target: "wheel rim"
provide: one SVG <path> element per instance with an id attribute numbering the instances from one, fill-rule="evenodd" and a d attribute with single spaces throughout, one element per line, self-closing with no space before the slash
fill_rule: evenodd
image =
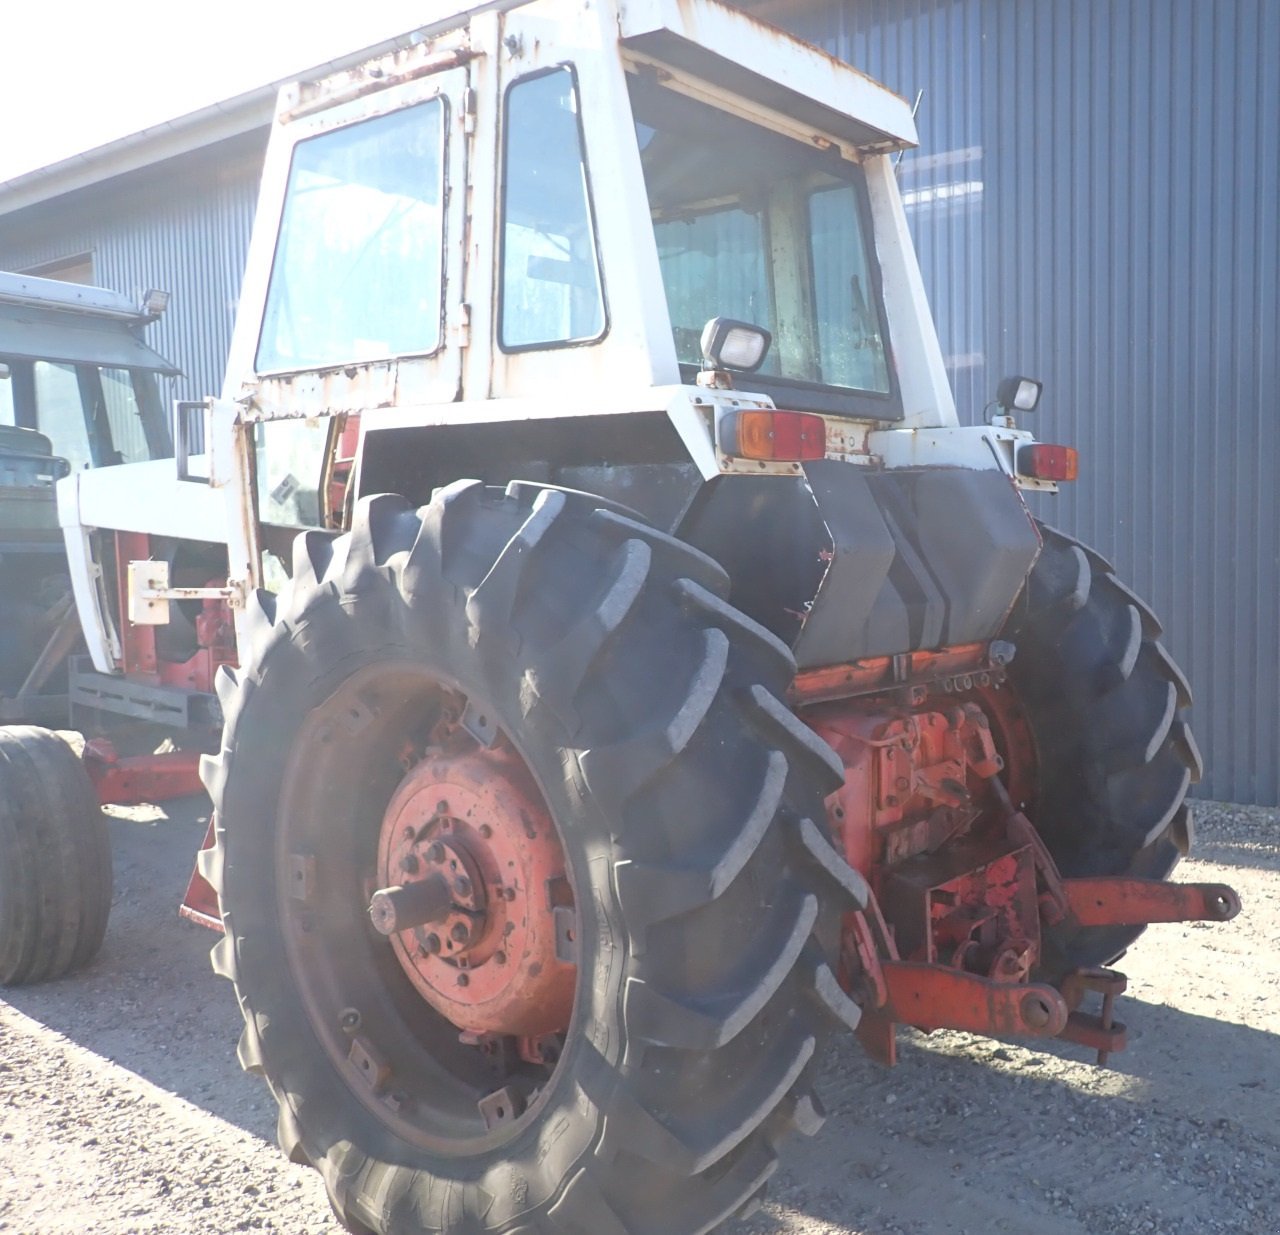
<path id="1" fill-rule="evenodd" d="M 423 998 L 463 1032 L 534 1039 L 567 1031 L 572 1008 L 574 923 L 562 849 L 549 814 L 522 760 L 505 740 L 483 750 L 465 731 L 449 737 L 453 749 L 424 759 L 409 770 L 383 815 L 377 868 L 382 885 L 371 904 L 390 906 L 385 931 L 405 973 Z M 535 1047 L 522 1044 L 521 1054 L 538 1058 Z M 396 921 L 396 902 L 407 909 Z"/>
<path id="2" fill-rule="evenodd" d="M 578 915 L 560 834 L 525 759 L 480 701 L 414 665 L 374 665 L 348 678 L 301 726 L 281 789 L 276 851 L 277 902 L 289 967 L 313 1030 L 342 1078 L 381 1125 L 433 1153 L 478 1153 L 504 1143 L 533 1121 L 555 1087 L 576 1004 Z"/>

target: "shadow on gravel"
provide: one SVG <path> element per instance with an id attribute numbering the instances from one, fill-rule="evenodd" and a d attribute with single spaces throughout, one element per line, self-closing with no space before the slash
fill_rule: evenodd
<path id="1" fill-rule="evenodd" d="M 1119 1011 L 1130 1026 L 1130 1049 L 1111 1070 L 1093 1069 L 1080 1049 L 1054 1043 L 1047 1054 L 962 1034 L 903 1034 L 899 1066 L 889 1072 L 870 1062 L 851 1041 L 836 1045 L 827 1064 L 821 1091 L 831 1116 L 818 1139 L 785 1155 L 766 1209 L 743 1228 L 744 1235 L 814 1235 L 850 1231 L 863 1235 L 1029 1235 L 1095 1235 L 1099 1230 L 1167 1235 L 1275 1235 L 1274 1215 L 1280 1211 L 1279 1142 L 1272 1078 L 1280 1073 L 1280 1036 L 1131 999 Z"/>
<path id="2" fill-rule="evenodd" d="M 3 999 L 19 1011 L 51 1027 L 83 1047 L 255 1135 L 274 1143 L 275 1107 L 263 1082 L 242 1073 L 234 1055 L 242 1023 L 231 985 L 213 974 L 208 956 L 216 934 L 179 918 L 177 910 L 207 825 L 210 803 L 202 796 L 130 812 L 138 817 L 110 819 L 116 887 L 106 939 L 101 955 L 85 973 L 43 986 L 4 991 Z"/>

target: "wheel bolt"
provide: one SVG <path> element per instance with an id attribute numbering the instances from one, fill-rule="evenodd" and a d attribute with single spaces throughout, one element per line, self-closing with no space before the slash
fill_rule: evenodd
<path id="1" fill-rule="evenodd" d="M 482 838 L 489 839 L 492 837 L 492 829 L 489 825 L 485 824 L 479 828 L 479 832 Z"/>
<path id="2" fill-rule="evenodd" d="M 465 973 L 461 973 L 458 975 L 457 982 L 458 986 L 463 987 L 469 986 L 469 976 Z"/>
<path id="3" fill-rule="evenodd" d="M 465 875 L 460 875 L 455 880 L 453 886 L 454 891 L 459 897 L 464 898 L 469 897 L 472 892 L 472 885 L 470 879 Z"/>
<path id="4" fill-rule="evenodd" d="M 401 870 L 407 874 L 414 874 L 419 870 L 420 864 L 416 855 L 412 854 L 407 854 L 402 859 L 400 865 Z"/>
<path id="5" fill-rule="evenodd" d="M 354 1008 L 346 1008 L 340 1013 L 339 1020 L 340 1025 L 343 1030 L 349 1032 L 353 1032 L 359 1028 L 362 1020 L 360 1012 Z"/>
<path id="6" fill-rule="evenodd" d="M 463 923 L 459 922 L 452 928 L 451 937 L 456 943 L 464 943 L 470 938 L 470 932 L 467 926 Z"/>
<path id="7" fill-rule="evenodd" d="M 507 961 L 507 957 L 505 952 L 499 950 L 494 955 L 493 959 L 497 965 L 505 965 Z"/>
<path id="8" fill-rule="evenodd" d="M 442 943 L 438 934 L 432 932 L 427 935 L 424 947 L 427 954 L 432 955 L 438 954 L 442 948 Z"/>
<path id="9" fill-rule="evenodd" d="M 427 852 L 427 860 L 434 864 L 442 864 L 445 857 L 445 851 L 443 845 L 438 842 L 434 842 L 429 848 Z"/>
<path id="10" fill-rule="evenodd" d="M 441 800 L 437 802 L 436 813 L 440 815 L 447 815 L 449 807 L 447 800 Z"/>

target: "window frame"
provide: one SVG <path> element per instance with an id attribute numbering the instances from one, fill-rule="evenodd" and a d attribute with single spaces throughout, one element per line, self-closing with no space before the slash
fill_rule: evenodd
<path id="1" fill-rule="evenodd" d="M 506 84 L 502 93 L 498 200 L 496 217 L 497 245 L 494 341 L 499 352 L 508 355 L 594 346 L 603 341 L 611 331 L 611 317 L 605 267 L 602 257 L 592 177 L 585 132 L 582 120 L 581 95 L 576 65 L 570 61 L 562 61 L 518 76 Z M 592 250 L 599 287 L 602 313 L 602 324 L 599 333 L 589 337 L 522 344 L 507 344 L 503 338 L 506 290 L 506 257 L 510 95 L 517 87 L 539 78 L 562 72 L 568 72 L 575 102 L 574 115 L 582 166 Z"/>
<path id="2" fill-rule="evenodd" d="M 271 264 L 264 285 L 262 306 L 252 358 L 252 371 L 261 378 L 287 378 L 305 373 L 393 364 L 406 360 L 431 360 L 449 349 L 447 298 L 449 280 L 449 170 L 451 156 L 452 101 L 446 84 L 423 97 L 409 100 L 390 98 L 387 105 L 367 112 L 341 116 L 340 120 L 317 124 L 312 131 L 302 134 L 291 144 L 277 220 Z M 302 146 L 337 133 L 437 102 L 441 105 L 440 186 L 440 286 L 436 341 L 430 349 L 388 353 L 378 357 L 336 359 L 320 365 L 301 365 L 272 368 L 263 367 L 260 361 L 267 325 L 272 286 L 282 257 L 285 214 L 290 202 L 289 192 L 297 153 Z"/>

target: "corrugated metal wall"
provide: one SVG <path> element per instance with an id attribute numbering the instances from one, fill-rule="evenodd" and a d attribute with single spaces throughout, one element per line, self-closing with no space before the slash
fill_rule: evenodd
<path id="1" fill-rule="evenodd" d="M 1168 645 L 1190 674 L 1197 700 L 1192 719 L 1207 762 L 1205 796 L 1270 804 L 1280 801 L 1280 489 L 1274 477 L 1280 456 L 1280 5 L 1270 0 L 848 0 L 824 6 L 773 4 L 765 14 L 856 64 L 920 105 L 921 150 L 901 163 L 902 184 L 963 417 L 974 420 L 1002 373 L 1022 372 L 1044 378 L 1047 391 L 1033 427 L 1043 439 L 1074 443 L 1082 450 L 1082 479 L 1061 497 L 1037 502 L 1038 513 L 1098 547 L 1164 618 Z"/>
<path id="2" fill-rule="evenodd" d="M 1076 443 L 1084 453 L 1083 479 L 1039 512 L 1102 550 L 1165 617 L 1170 647 L 1190 672 L 1198 696 L 1193 720 L 1210 769 L 1202 791 L 1216 797 L 1273 804 L 1280 800 L 1280 496 L 1270 476 L 1277 465 L 1280 370 L 1280 2 L 1260 0 L 742 0 L 748 6 L 825 46 L 919 103 L 922 148 L 901 161 L 901 181 L 962 416 L 973 421 L 1003 373 L 1026 372 L 1046 379 L 1046 395 L 1035 425 L 1041 438 Z M 0 222 L 0 268 L 19 268 L 92 249 L 97 281 L 129 291 L 151 284 L 174 291 L 174 306 L 153 339 L 189 370 L 181 393 L 194 398 L 219 389 L 259 171 L 250 151 L 211 166 L 204 159 L 142 192 L 102 192 L 30 218 L 21 233 Z"/>
<path id="3" fill-rule="evenodd" d="M 196 399 L 220 393 L 265 150 L 265 134 L 256 134 L 160 165 L 148 171 L 73 194 L 53 204 L 0 219 L 0 270 L 26 270 L 86 253 L 92 254 L 93 282 L 133 296 L 153 287 L 172 293 L 167 313 L 148 329 L 148 342 L 185 371 L 175 384 L 175 398 Z"/>

